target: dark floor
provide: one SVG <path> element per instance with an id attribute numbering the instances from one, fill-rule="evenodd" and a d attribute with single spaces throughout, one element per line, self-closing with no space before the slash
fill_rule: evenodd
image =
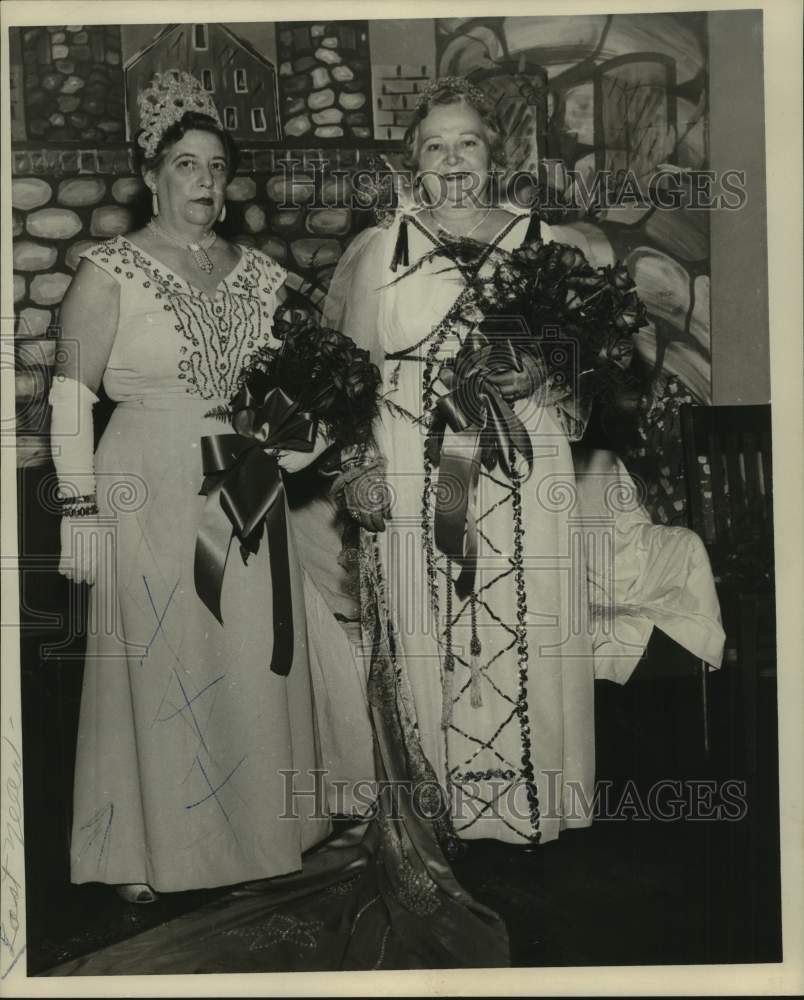
<path id="1" fill-rule="evenodd" d="M 602 822 L 588 830 L 570 832 L 531 855 L 490 843 L 474 846 L 466 860 L 454 866 L 459 879 L 477 898 L 505 918 L 510 937 L 513 966 L 580 966 L 709 964 L 781 961 L 777 897 L 771 869 L 755 867 L 753 878 L 762 882 L 751 889 L 747 848 L 747 831 L 725 828 L 724 823 L 674 823 Z"/>
<path id="2" fill-rule="evenodd" d="M 727 668 L 711 678 L 709 695 L 712 723 L 709 753 L 704 752 L 699 680 L 693 673 L 653 670 L 646 664 L 624 688 L 600 681 L 596 689 L 598 778 L 613 812 L 620 802 L 619 816 L 601 816 L 590 829 L 565 832 L 559 840 L 530 851 L 489 841 L 469 843 L 465 856 L 453 864 L 458 878 L 476 898 L 501 914 L 509 928 L 513 965 L 556 966 L 768 962 L 781 961 L 779 902 L 775 729 L 775 687 L 770 679 L 761 687 L 759 709 L 760 754 L 755 774 L 740 755 L 742 718 L 735 714 L 735 679 Z M 29 704 L 37 703 L 37 711 L 27 711 L 26 820 L 28 836 L 28 971 L 31 975 L 134 935 L 199 906 L 227 890 L 172 894 L 145 908 L 123 904 L 107 886 L 72 886 L 67 883 L 65 789 L 72 767 L 67 746 L 53 757 L 53 718 L 67 732 L 77 693 L 75 666 L 66 665 L 61 673 L 23 678 Z M 682 799 L 696 795 L 705 808 L 708 794 L 719 803 L 725 779 L 748 780 L 748 814 L 740 820 L 689 818 L 662 821 L 641 816 L 657 781 L 681 781 Z"/>

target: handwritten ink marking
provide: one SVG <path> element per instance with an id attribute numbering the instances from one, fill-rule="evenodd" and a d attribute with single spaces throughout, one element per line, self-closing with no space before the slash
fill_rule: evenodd
<path id="1" fill-rule="evenodd" d="M 192 701 L 196 699 L 190 699 L 178 672 L 174 666 L 173 671 L 182 694 L 185 704 L 179 710 L 181 713 L 185 708 L 188 710 L 200 742 L 204 750 L 209 754 L 209 749 L 206 742 L 198 720 L 192 708 Z"/>
<path id="2" fill-rule="evenodd" d="M 0 958 L 4 960 L 8 957 L 11 961 L 0 977 L 4 980 L 25 952 L 26 946 L 24 941 L 18 941 L 20 934 L 20 909 L 23 886 L 15 871 L 21 875 L 24 870 L 24 833 L 20 796 L 22 785 L 22 762 L 19 747 L 4 734 L 3 741 L 6 760 L 10 759 L 10 765 L 3 769 L 7 772 L 3 793 L 5 807 L 3 820 L 2 843 L 0 850 L 0 895 L 3 901 L 3 911 L 0 918 Z M 9 719 L 9 728 L 14 729 L 13 719 Z"/>
<path id="3" fill-rule="evenodd" d="M 177 580 L 170 593 L 166 603 L 162 612 L 159 612 L 156 605 L 148 583 L 147 577 L 143 576 L 143 580 L 149 601 L 155 616 L 157 623 L 151 637 L 145 646 L 145 651 L 140 658 L 140 666 L 142 666 L 145 658 L 148 654 L 160 631 L 167 642 L 167 638 L 164 632 L 163 624 L 173 598 L 181 580 Z"/>
<path id="4" fill-rule="evenodd" d="M 223 679 L 226 675 L 222 674 L 206 685 L 196 694 L 185 705 L 175 709 L 170 715 L 164 716 L 157 715 L 155 721 L 162 722 L 170 721 L 183 713 L 187 707 L 196 701 L 211 688 Z"/>
<path id="5" fill-rule="evenodd" d="M 83 856 L 87 849 L 92 846 L 102 833 L 102 838 L 98 857 L 99 863 L 103 860 L 110 836 L 114 814 L 114 803 L 110 803 L 96 811 L 89 821 L 79 828 L 83 831 L 89 829 L 92 833 L 79 855 L 79 859 Z"/>
<path id="6" fill-rule="evenodd" d="M 103 859 L 107 847 L 109 842 L 111 831 L 114 814 L 114 804 L 110 802 L 108 809 L 108 816 L 99 854 L 99 860 Z"/>
<path id="7" fill-rule="evenodd" d="M 5 980 L 14 968 L 21 957 L 25 954 L 27 946 L 23 945 L 20 950 L 15 956 L 11 964 L 0 976 L 0 981 Z"/>
<path id="8" fill-rule="evenodd" d="M 213 788 L 212 784 L 200 759 L 196 756 L 195 760 L 198 765 L 210 791 L 208 795 L 193 803 L 186 805 L 186 809 L 191 809 L 207 801 L 213 797 L 227 821 L 231 825 L 229 816 L 226 811 L 217 794 L 232 777 L 246 759 L 245 755 L 240 760 L 219 785 Z"/>

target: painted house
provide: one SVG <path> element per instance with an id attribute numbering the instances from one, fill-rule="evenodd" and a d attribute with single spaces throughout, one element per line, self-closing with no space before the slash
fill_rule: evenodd
<path id="1" fill-rule="evenodd" d="M 148 85 L 156 72 L 174 68 L 191 72 L 212 96 L 224 125 L 235 139 L 248 142 L 273 141 L 281 139 L 275 66 L 223 24 L 170 24 L 159 32 L 151 42 L 128 60 L 124 65 L 128 138 L 134 137 L 138 127 L 137 94 Z"/>

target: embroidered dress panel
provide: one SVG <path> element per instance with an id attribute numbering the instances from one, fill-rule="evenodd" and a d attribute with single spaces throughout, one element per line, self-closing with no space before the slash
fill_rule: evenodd
<path id="1" fill-rule="evenodd" d="M 122 400 L 141 393 L 145 395 L 182 391 L 207 400 L 228 400 L 236 390 L 239 371 L 250 362 L 256 349 L 271 340 L 272 312 L 269 304 L 284 279 L 284 271 L 268 257 L 249 247 L 241 248 L 241 259 L 221 281 L 214 295 L 208 295 L 167 268 L 129 240 L 119 237 L 95 247 L 85 255 L 119 280 L 121 288 L 121 320 L 103 384 L 112 399 Z M 153 361 L 153 371 L 143 370 L 143 338 L 149 338 L 148 351 Z M 136 367 L 138 386 L 131 382 Z"/>

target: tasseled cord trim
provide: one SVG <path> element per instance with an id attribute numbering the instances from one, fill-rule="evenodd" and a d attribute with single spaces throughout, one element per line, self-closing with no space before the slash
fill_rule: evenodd
<path id="1" fill-rule="evenodd" d="M 448 562 L 447 578 L 448 582 L 446 618 L 446 645 L 444 663 L 441 724 L 443 728 L 449 728 L 452 722 L 452 716 L 455 697 L 455 664 L 452 646 L 452 624 L 451 563 Z M 470 645 L 470 706 L 475 709 L 483 707 L 481 661 L 482 648 L 477 629 L 477 595 L 473 592 L 470 598 L 471 634 Z"/>
<path id="2" fill-rule="evenodd" d="M 408 226 L 407 217 L 403 216 L 399 226 L 398 234 L 390 267 L 391 271 L 395 273 L 400 264 L 405 267 L 409 266 Z"/>
<path id="3" fill-rule="evenodd" d="M 444 671 L 442 681 L 442 710 L 441 727 L 447 729 L 451 726 L 454 695 L 454 658 L 452 646 L 452 561 L 448 558 L 446 569 L 446 577 L 445 642 Z"/>
<path id="4" fill-rule="evenodd" d="M 480 708 L 483 704 L 482 698 L 480 657 L 482 652 L 482 647 L 477 630 L 477 595 L 473 592 L 470 599 L 471 625 L 470 656 L 470 703 L 472 708 Z"/>

